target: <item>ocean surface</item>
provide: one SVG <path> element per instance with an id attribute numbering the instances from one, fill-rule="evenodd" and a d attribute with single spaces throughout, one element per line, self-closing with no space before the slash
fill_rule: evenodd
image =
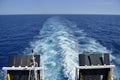
<path id="1" fill-rule="evenodd" d="M 119 78 L 120 72 L 120 16 L 118 15 L 0 15 L 0 80 L 3 80 L 3 71 L 1 70 L 3 66 L 7 66 L 8 56 L 8 55 L 15 54 L 31 54 L 31 50 L 34 49 L 35 53 L 41 55 L 41 65 L 45 65 L 46 70 L 45 71 L 45 80 L 74 80 L 75 78 L 75 68 L 78 64 L 78 54 L 86 52 L 106 53 L 110 53 L 110 56 L 111 64 L 114 64 L 116 67 L 114 73 L 114 79 Z"/>

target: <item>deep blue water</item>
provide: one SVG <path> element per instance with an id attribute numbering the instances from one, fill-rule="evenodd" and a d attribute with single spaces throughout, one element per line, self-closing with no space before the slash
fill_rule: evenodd
<path id="1" fill-rule="evenodd" d="M 13 54 L 31 54 L 31 49 L 34 49 L 35 53 L 40 54 L 41 54 L 41 65 L 45 64 L 46 69 L 45 74 L 45 80 L 74 80 L 75 72 L 74 67 L 78 65 L 78 53 L 89 52 L 106 53 L 110 53 L 111 55 L 111 63 L 116 65 L 116 67 L 114 73 L 114 78 L 118 78 L 120 74 L 120 16 L 118 15 L 1 15 L 0 18 L 0 70 L 2 66 L 7 66 L 7 59 L 8 55 Z M 0 79 L 3 74 L 2 75 L 2 71 L 0 71 Z"/>

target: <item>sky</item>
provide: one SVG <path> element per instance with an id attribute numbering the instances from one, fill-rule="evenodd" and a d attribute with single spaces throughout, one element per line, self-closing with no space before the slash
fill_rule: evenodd
<path id="1" fill-rule="evenodd" d="M 0 14 L 115 14 L 120 15 L 120 0 L 0 0 Z"/>

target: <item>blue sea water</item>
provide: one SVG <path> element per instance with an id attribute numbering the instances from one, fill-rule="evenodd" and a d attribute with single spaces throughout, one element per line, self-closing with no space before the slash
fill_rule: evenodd
<path id="1" fill-rule="evenodd" d="M 31 54 L 31 50 L 34 49 L 35 53 L 41 55 L 41 65 L 45 65 L 46 70 L 45 71 L 45 80 L 74 80 L 75 78 L 75 68 L 78 64 L 78 54 L 80 53 L 89 52 L 106 53 L 110 53 L 111 64 L 114 64 L 116 67 L 114 73 L 114 78 L 119 78 L 120 72 L 120 16 L 118 15 L 0 15 L 0 70 L 3 66 L 7 66 L 8 56 L 8 55 L 15 54 Z M 1 69 L 0 71 L 0 80 L 2 80 L 3 75 L 3 71 Z"/>

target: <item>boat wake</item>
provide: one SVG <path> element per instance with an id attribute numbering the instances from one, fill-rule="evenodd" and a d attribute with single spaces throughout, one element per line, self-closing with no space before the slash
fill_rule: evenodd
<path id="1" fill-rule="evenodd" d="M 88 52 L 104 53 L 108 53 L 109 51 L 104 47 L 98 43 L 95 39 L 87 37 L 87 36 L 82 29 L 81 31 L 78 26 L 73 22 L 65 19 L 66 18 L 57 17 L 53 17 L 46 20 L 46 21 L 43 25 L 41 30 L 40 31 L 39 35 L 36 38 L 35 36 L 35 40 L 31 42 L 30 47 L 33 48 L 34 48 L 35 53 L 37 53 L 41 55 L 41 65 L 44 65 L 46 69 L 45 72 L 45 80 L 74 80 L 75 78 L 75 66 L 79 65 L 78 64 L 78 54 Z M 30 48 L 29 48 L 25 51 L 30 51 Z"/>

